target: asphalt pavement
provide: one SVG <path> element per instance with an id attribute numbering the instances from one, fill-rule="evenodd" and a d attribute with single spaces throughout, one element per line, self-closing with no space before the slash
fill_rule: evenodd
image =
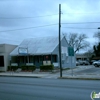
<path id="1" fill-rule="evenodd" d="M 65 79 L 67 80 L 61 79 L 53 79 L 37 78 L 31 78 L 9 77 L 0 77 L 0 100 L 91 100 L 91 98 L 90 96 L 93 90 L 94 92 L 94 89 L 96 93 L 99 93 L 100 91 L 100 81 L 96 80 L 75 80 Z"/>
<path id="2" fill-rule="evenodd" d="M 79 79 L 98 79 L 99 81 L 100 77 L 100 68 L 96 68 L 92 65 L 87 65 L 89 66 L 77 66 L 77 67 L 73 69 L 67 70 L 66 69 L 62 71 L 62 78 L 65 78 L 76 79 L 74 78 Z M 57 79 L 55 78 L 60 78 L 60 71 L 58 69 L 52 72 L 40 72 L 39 69 L 33 72 L 11 72 L 13 71 L 9 72 L 4 72 L 0 73 L 0 76 L 16 77 L 25 77 L 40 78 L 52 78 Z"/>

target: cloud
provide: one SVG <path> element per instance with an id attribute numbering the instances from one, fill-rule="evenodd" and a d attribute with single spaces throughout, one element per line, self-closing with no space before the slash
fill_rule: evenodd
<path id="1" fill-rule="evenodd" d="M 59 4 L 61 4 L 61 9 L 63 14 L 61 15 L 62 19 L 61 21 L 62 23 L 66 23 L 85 22 L 100 22 L 100 17 L 99 19 L 100 13 L 100 1 L 98 0 L 76 0 L 52 0 L 54 1 L 48 0 L 8 0 L 0 0 L 0 31 L 6 30 L 10 30 L 23 28 L 39 26 L 51 24 L 57 24 L 58 22 Z M 7 43 L 11 40 L 11 42 L 13 43 L 17 43 L 19 44 L 23 39 L 31 37 L 47 36 L 54 35 L 58 36 L 58 25 L 50 25 L 52 26 L 41 27 L 30 29 L 19 30 L 13 31 L 0 32 L 0 39 L 6 43 Z M 61 32 L 65 32 L 68 33 L 70 32 L 85 33 L 89 36 L 91 39 L 94 33 L 95 32 L 99 30 L 95 29 L 86 29 L 77 29 L 69 28 L 67 27 L 85 28 L 98 28 L 96 27 L 100 26 L 100 23 L 95 23 L 93 24 L 62 24 L 62 28 Z M 36 16 L 44 16 L 46 17 L 28 18 L 21 18 L 24 17 L 33 17 Z M 3 18 L 19 18 L 17 19 L 1 19 Z M 89 39 L 89 40 L 90 42 L 95 40 Z M 53 15 L 51 16 L 45 16 L 47 15 Z M 16 41 L 14 42 L 12 42 L 12 41 Z M 63 28 L 66 27 L 68 28 Z M 6 37 L 5 39 L 3 38 Z"/>

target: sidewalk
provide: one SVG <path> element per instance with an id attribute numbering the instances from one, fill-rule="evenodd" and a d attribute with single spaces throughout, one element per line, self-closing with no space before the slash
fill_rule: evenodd
<path id="1" fill-rule="evenodd" d="M 32 72 L 17 72 L 19 73 L 15 72 L 2 72 L 4 73 L 0 73 L 0 76 L 4 76 L 13 77 L 24 77 L 37 78 L 42 78 L 49 75 L 51 73 L 47 72 L 40 72 L 36 73 Z"/>
<path id="2" fill-rule="evenodd" d="M 22 77 L 37 78 L 51 78 L 58 79 L 56 78 L 65 79 L 84 79 L 88 80 L 86 79 L 91 80 L 95 80 L 93 79 L 98 80 L 100 80 L 100 74 L 88 74 L 90 73 L 86 74 L 76 74 L 77 71 L 81 71 L 86 69 L 93 68 L 90 66 L 84 66 L 86 67 L 82 66 L 83 67 L 80 66 L 78 67 L 77 67 L 74 69 L 73 70 L 74 73 L 72 75 L 72 70 L 71 69 L 69 70 L 63 70 L 62 74 L 62 78 L 60 78 L 60 74 L 59 70 L 52 72 L 41 72 L 37 70 L 34 72 L 1 72 L 0 75 L 1 76 L 5 77 L 3 76 L 10 77 Z"/>
<path id="3" fill-rule="evenodd" d="M 63 75 L 61 79 L 79 79 L 92 80 L 100 80 L 100 72 L 99 74 L 97 73 L 93 74 L 95 73 L 86 73 L 82 74 L 84 73 L 80 74 L 77 74 L 78 71 L 83 71 L 87 69 L 94 68 L 94 66 L 90 65 L 92 66 L 80 66 L 77 68 L 73 69 L 73 73 L 72 74 L 72 70 L 68 70 L 67 72 L 63 71 Z M 60 77 L 59 76 L 59 78 L 60 78 Z"/>
<path id="4" fill-rule="evenodd" d="M 65 75 L 62 77 L 58 77 L 61 79 L 74 79 L 87 80 L 100 80 L 100 74 L 98 75 L 72 75 L 74 76 L 70 75 Z"/>
<path id="5" fill-rule="evenodd" d="M 7 72 L 1 72 L 0 75 L 1 76 L 5 77 L 3 76 L 8 77 L 23 77 L 36 78 L 43 78 L 49 76 L 56 75 L 54 74 L 59 73 L 59 70 L 54 70 L 50 72 L 39 72 L 41 71 L 37 69 L 33 72 L 15 72 L 11 71 Z"/>

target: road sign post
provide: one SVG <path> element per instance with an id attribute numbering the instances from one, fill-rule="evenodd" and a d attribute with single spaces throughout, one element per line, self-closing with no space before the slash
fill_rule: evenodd
<path id="1" fill-rule="evenodd" d="M 74 55 L 74 51 L 73 47 L 68 47 L 68 54 L 71 58 L 71 66 L 72 68 L 72 58 Z M 73 68 L 70 69 L 72 69 L 72 77 L 73 75 Z"/>

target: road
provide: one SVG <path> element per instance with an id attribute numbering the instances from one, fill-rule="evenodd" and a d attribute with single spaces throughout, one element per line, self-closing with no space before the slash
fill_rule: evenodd
<path id="1" fill-rule="evenodd" d="M 91 92 L 95 90 L 96 92 L 100 92 L 100 81 L 84 80 L 76 80 L 60 79 L 53 79 L 31 78 L 21 78 L 15 77 L 17 78 L 11 77 L 0 77 L 0 100 L 91 100 L 90 97 Z"/>

